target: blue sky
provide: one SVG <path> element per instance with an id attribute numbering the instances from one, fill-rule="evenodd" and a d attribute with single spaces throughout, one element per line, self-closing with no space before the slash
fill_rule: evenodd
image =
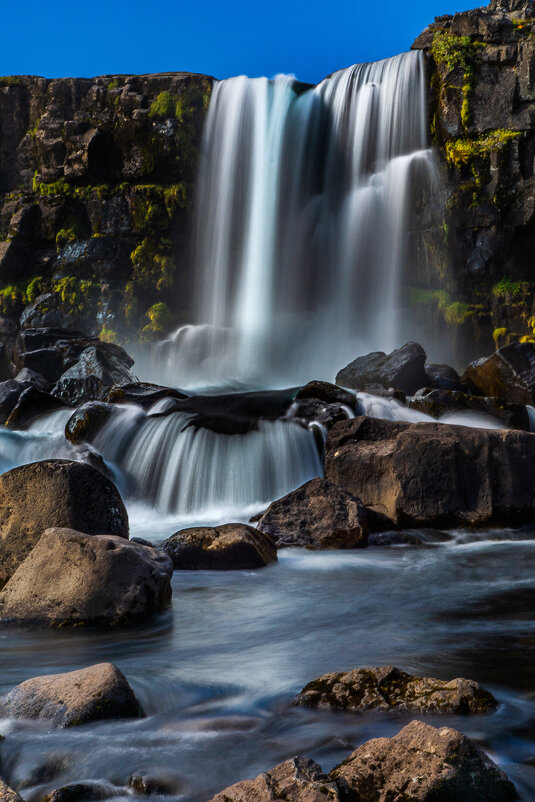
<path id="1" fill-rule="evenodd" d="M 250 0 L 187 0 L 91 0 L 84 2 L 57 0 L 8 0 L 2 9 L 2 47 L 0 51 L 0 74 L 37 74 L 51 77 L 172 71 L 204 72 L 222 78 L 238 74 L 271 76 L 281 72 L 292 73 L 304 81 L 316 82 L 331 72 L 356 62 L 380 59 L 408 49 L 416 36 L 437 15 L 473 8 L 481 4 L 463 0 L 405 0 L 385 0 L 375 3 L 371 0 L 271 0 L 261 3 Z"/>

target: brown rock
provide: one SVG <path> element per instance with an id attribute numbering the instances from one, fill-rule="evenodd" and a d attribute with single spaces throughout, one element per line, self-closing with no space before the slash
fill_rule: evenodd
<path id="1" fill-rule="evenodd" d="M 0 593 L 0 620 L 17 623 L 28 622 L 54 626 L 84 624 L 108 626 L 128 625 L 164 609 L 171 597 L 172 562 L 166 555 L 156 549 L 110 535 L 88 535 L 69 529 L 54 528 L 46 530 L 27 558 L 20 565 Z"/>
<path id="2" fill-rule="evenodd" d="M 515 787 L 483 751 L 457 730 L 445 727 L 438 729 L 419 721 L 413 721 L 392 738 L 380 738 L 367 741 L 331 772 L 330 777 L 339 785 L 342 798 L 348 802 L 469 802 L 507 802 L 518 799 Z"/>
<path id="3" fill-rule="evenodd" d="M 425 388 L 418 391 L 409 402 L 409 407 L 429 415 L 437 419 L 449 413 L 460 411 L 465 412 L 472 412 L 493 417 L 505 427 L 528 431 L 530 430 L 529 417 L 525 404 L 507 404 L 497 398 L 476 396 L 455 390 L 433 389 Z"/>
<path id="4" fill-rule="evenodd" d="M 325 449 L 325 474 L 327 479 L 338 484 L 359 498 L 364 505 L 384 514 L 401 527 L 420 527 L 484 526 L 498 524 L 514 525 L 531 521 L 535 518 L 535 488 L 532 471 L 535 455 L 535 436 L 530 433 L 511 430 L 489 430 L 433 423 L 412 424 L 360 417 L 351 421 L 339 423 L 329 433 Z"/>
<path id="5" fill-rule="evenodd" d="M 355 669 L 351 671 L 326 674 L 307 684 L 295 700 L 296 705 L 314 708 L 351 711 L 382 710 L 397 710 L 427 713 L 440 713 L 461 714 L 489 712 L 498 705 L 494 697 L 476 682 L 461 678 L 445 681 L 433 678 L 412 676 L 392 666 Z"/>
<path id="6" fill-rule="evenodd" d="M 518 404 L 533 404 L 535 397 L 535 344 L 514 342 L 500 349 L 490 357 L 480 359 L 468 365 L 463 375 L 463 382 L 479 393 L 486 396 L 495 396 L 503 402 Z"/>
<path id="7" fill-rule="evenodd" d="M 209 802 L 338 802 L 340 797 L 335 783 L 329 781 L 322 771 L 320 766 L 310 759 L 298 756 L 278 765 L 272 769 L 259 775 L 253 780 L 244 780 L 227 788 L 212 798 Z"/>
<path id="8" fill-rule="evenodd" d="M 258 529 L 272 536 L 278 548 L 289 546 L 303 546 L 310 549 L 346 549 L 366 546 L 368 529 L 365 509 L 358 498 L 342 488 L 324 479 L 316 478 L 271 504 L 258 523 Z"/>
<path id="9" fill-rule="evenodd" d="M 68 727 L 104 719 L 135 718 L 141 716 L 142 712 L 134 694 L 122 672 L 115 666 L 110 663 L 102 663 L 83 669 L 59 674 L 36 677 L 25 681 L 0 698 L 0 713 L 3 717 L 48 720 L 55 726 Z"/>
<path id="10" fill-rule="evenodd" d="M 179 531 L 166 540 L 160 548 L 172 558 L 174 569 L 185 570 L 207 569 L 212 570 L 256 569 L 263 567 L 277 559 L 275 544 L 270 536 L 244 524 L 228 524 L 223 526 L 190 528 Z"/>
<path id="11" fill-rule="evenodd" d="M 0 781 L 0 802 L 23 802 L 23 801 L 19 794 L 8 786 L 1 778 Z"/>
<path id="12" fill-rule="evenodd" d="M 55 526 L 75 529 L 92 535 L 105 533 L 128 538 L 128 520 L 127 513 L 119 493 L 111 481 L 94 468 L 86 464 L 62 460 L 48 460 L 18 467 L 0 476 L 0 587 L 6 582 L 36 544 L 45 529 Z"/>

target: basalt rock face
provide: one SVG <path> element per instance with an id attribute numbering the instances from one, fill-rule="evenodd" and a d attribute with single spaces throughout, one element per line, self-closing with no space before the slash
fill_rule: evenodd
<path id="1" fill-rule="evenodd" d="M 0 334 L 10 345 L 18 328 L 51 326 L 104 332 L 111 340 L 118 328 L 138 334 L 145 329 L 147 337 L 159 333 L 182 308 L 187 281 L 184 268 L 185 234 L 202 128 L 213 79 L 185 72 L 138 76 L 103 76 L 91 79 L 47 79 L 29 76 L 0 78 Z"/>
<path id="2" fill-rule="evenodd" d="M 414 263 L 426 266 L 412 271 L 407 282 L 414 310 L 426 327 L 428 335 L 437 344 L 448 342 L 460 363 L 491 353 L 494 348 L 523 337 L 534 339 L 535 283 L 531 264 L 535 241 L 535 4 L 530 0 L 494 0 L 489 6 L 438 18 L 417 39 L 412 48 L 425 50 L 429 55 L 429 90 L 431 142 L 438 147 L 441 190 L 435 191 L 433 209 L 428 213 L 435 219 L 413 243 Z"/>

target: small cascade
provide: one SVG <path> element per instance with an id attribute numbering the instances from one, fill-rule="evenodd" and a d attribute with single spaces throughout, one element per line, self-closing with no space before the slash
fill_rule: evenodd
<path id="1" fill-rule="evenodd" d="M 192 273 L 195 278 L 194 323 L 181 328 L 162 347 L 154 367 L 154 377 L 169 383 L 197 387 L 238 381 L 253 386 L 278 386 L 323 377 L 331 379 L 336 367 L 360 353 L 379 349 L 387 351 L 399 345 L 402 302 L 402 282 L 413 211 L 434 188 L 435 170 L 432 152 L 428 149 L 425 64 L 422 52 L 410 52 L 378 63 L 357 65 L 333 74 L 316 87 L 305 88 L 291 77 L 278 75 L 274 80 L 237 77 L 216 84 L 206 122 L 198 183 Z"/>

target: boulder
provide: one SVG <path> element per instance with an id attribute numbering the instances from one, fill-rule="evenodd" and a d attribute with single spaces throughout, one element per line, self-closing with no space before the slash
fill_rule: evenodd
<path id="1" fill-rule="evenodd" d="M 295 400 L 306 399 L 314 399 L 325 402 L 329 404 L 342 404 L 347 406 L 354 410 L 356 405 L 356 398 L 354 394 L 349 392 L 338 386 L 327 382 L 314 380 L 299 389 L 295 395 Z"/>
<path id="2" fill-rule="evenodd" d="M 438 729 L 419 721 L 412 721 L 392 738 L 379 738 L 367 741 L 331 772 L 330 778 L 338 784 L 342 798 L 348 802 L 410 802 L 491 802 L 509 802 L 518 798 L 515 787 L 483 751 L 457 730 L 446 727 Z"/>
<path id="3" fill-rule="evenodd" d="M 400 348 L 387 355 L 382 352 L 375 352 L 357 358 L 340 371 L 336 377 L 336 384 L 356 390 L 362 390 L 366 385 L 375 384 L 391 387 L 410 395 L 427 384 L 427 378 L 425 368 L 426 354 L 422 347 L 416 343 L 410 342 Z"/>
<path id="4" fill-rule="evenodd" d="M 0 593 L 0 619 L 14 623 L 31 623 L 55 626 L 88 624 L 102 626 L 114 626 L 129 625 L 165 609 L 171 597 L 172 562 L 167 555 L 158 550 L 111 535 L 90 535 L 63 528 L 52 528 L 45 531 L 37 544 L 11 577 Z"/>
<path id="5" fill-rule="evenodd" d="M 156 402 L 164 398 L 185 399 L 188 395 L 177 389 L 144 382 L 135 382 L 112 387 L 107 395 L 105 399 L 108 403 L 133 403 L 147 410 Z"/>
<path id="6" fill-rule="evenodd" d="M 416 424 L 359 417 L 353 420 L 336 424 L 328 435 L 325 448 L 325 477 L 359 498 L 364 505 L 383 514 L 400 527 L 438 527 L 504 525 L 511 526 L 535 520 L 535 498 L 532 468 L 535 458 L 535 434 L 511 430 L 492 430 L 425 422 Z"/>
<path id="7" fill-rule="evenodd" d="M 65 407 L 64 402 L 40 390 L 33 386 L 30 386 L 22 392 L 18 399 L 16 404 L 5 422 L 6 428 L 23 430 L 27 428 L 32 421 L 41 416 L 48 413 Z"/>
<path id="8" fill-rule="evenodd" d="M 435 389 L 459 391 L 463 389 L 460 377 L 457 371 L 452 367 L 446 364 L 438 363 L 425 364 L 425 371 L 427 379 L 426 384 L 430 387 Z"/>
<path id="9" fill-rule="evenodd" d="M 72 406 L 76 406 L 86 401 L 104 399 L 112 386 L 131 383 L 136 380 L 130 369 L 133 362 L 121 348 L 106 344 L 88 346 L 82 353 L 77 362 L 60 376 L 52 391 L 53 395 L 63 400 Z"/>
<path id="10" fill-rule="evenodd" d="M 53 383 L 49 381 L 42 375 L 28 368 L 22 368 L 14 379 L 20 382 L 26 382 L 41 391 L 47 393 L 52 389 Z"/>
<path id="11" fill-rule="evenodd" d="M 182 776 L 172 770 L 166 769 L 148 769 L 134 772 L 127 780 L 127 785 L 135 794 L 151 796 L 156 794 L 177 796 L 184 792 L 184 780 Z"/>
<path id="12" fill-rule="evenodd" d="M 96 802 L 99 800 L 105 800 L 120 795 L 121 790 L 111 785 L 97 782 L 87 782 L 83 783 L 72 783 L 53 790 L 42 797 L 41 802 Z"/>
<path id="13" fill-rule="evenodd" d="M 0 383 L 0 426 L 5 423 L 18 401 L 23 392 L 33 386 L 27 381 L 22 381 L 17 378 L 15 379 L 9 379 Z"/>
<path id="14" fill-rule="evenodd" d="M 113 483 L 94 468 L 85 464 L 63 460 L 48 460 L 17 467 L 0 476 L 0 587 L 4 584 L 36 544 L 45 529 L 53 526 L 74 528 L 92 535 L 106 533 L 128 538 L 128 519 L 126 510 L 120 495 Z"/>
<path id="15" fill-rule="evenodd" d="M 294 701 L 296 705 L 314 708 L 350 711 L 391 710 L 432 713 L 464 714 L 489 712 L 496 708 L 497 703 L 492 694 L 485 690 L 475 681 L 459 678 L 447 681 L 426 677 L 412 676 L 392 666 L 355 669 L 347 672 L 328 673 L 307 684 Z"/>
<path id="16" fill-rule="evenodd" d="M 174 569 L 185 570 L 207 569 L 212 570 L 256 569 L 263 567 L 277 559 L 275 544 L 270 536 L 247 525 L 238 523 L 214 527 L 188 528 L 175 533 L 159 547 L 172 558 Z"/>
<path id="17" fill-rule="evenodd" d="M 244 780 L 225 789 L 212 798 L 209 802 L 277 802 L 282 799 L 291 802 L 338 802 L 341 798 L 336 784 L 327 778 L 318 764 L 308 758 L 297 756 L 278 765 L 272 769 L 259 775 L 254 780 Z"/>
<path id="18" fill-rule="evenodd" d="M 17 792 L 12 789 L 0 778 L 0 802 L 23 802 L 22 798 Z"/>
<path id="19" fill-rule="evenodd" d="M 513 428 L 526 431 L 530 431 L 529 416 L 525 404 L 507 404 L 496 398 L 471 395 L 457 390 L 437 389 L 424 388 L 416 392 L 409 403 L 410 407 L 433 417 L 438 418 L 452 412 L 473 412 L 495 418 L 499 422 L 506 428 Z"/>
<path id="20" fill-rule="evenodd" d="M 65 429 L 65 438 L 75 445 L 90 441 L 96 434 L 102 426 L 106 423 L 113 411 L 112 405 L 108 403 L 96 401 L 92 401 L 84 404 L 73 413 L 67 422 Z"/>
<path id="21" fill-rule="evenodd" d="M 462 377 L 463 382 L 471 388 L 478 394 L 496 397 L 503 402 L 515 404 L 533 404 L 535 400 L 535 343 L 526 343 L 514 342 L 501 348 L 489 357 L 477 360 L 468 365 Z"/>
<path id="22" fill-rule="evenodd" d="M 0 698 L 0 717 L 45 720 L 58 727 L 69 727 L 104 719 L 136 718 L 142 715 L 140 706 L 132 690 L 122 672 L 111 663 L 101 663 L 80 670 L 28 679 Z"/>
<path id="23" fill-rule="evenodd" d="M 258 529 L 272 537 L 278 548 L 289 546 L 299 546 L 311 549 L 348 549 L 366 546 L 368 530 L 365 509 L 359 499 L 346 490 L 325 479 L 316 478 L 271 504 L 258 523 Z"/>
<path id="24" fill-rule="evenodd" d="M 61 351 L 58 347 L 50 346 L 22 353 L 20 357 L 20 363 L 23 369 L 28 369 L 43 376 L 48 382 L 53 383 L 57 381 L 64 371 L 63 356 Z"/>

